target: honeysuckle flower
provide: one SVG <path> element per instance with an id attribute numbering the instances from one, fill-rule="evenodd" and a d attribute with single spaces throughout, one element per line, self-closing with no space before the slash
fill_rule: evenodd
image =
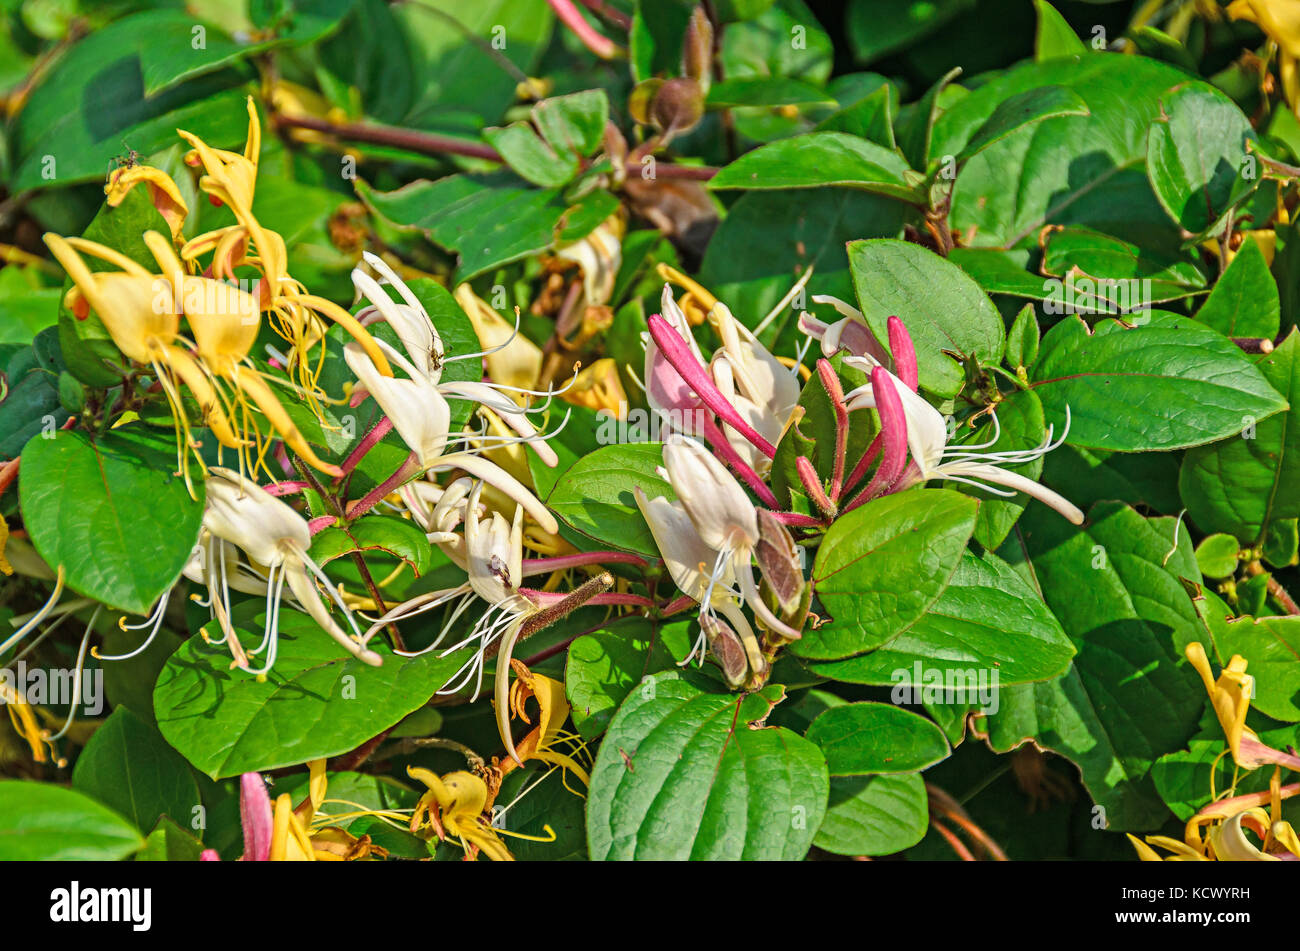
<path id="1" fill-rule="evenodd" d="M 467 283 L 456 287 L 454 297 L 469 318 L 479 341 L 490 379 L 499 384 L 522 389 L 530 388 L 536 385 L 542 368 L 543 356 L 541 349 L 518 331 L 517 323 L 512 325 L 499 316 L 487 303 L 477 296 Z"/>
<path id="2" fill-rule="evenodd" d="M 145 185 L 151 202 L 168 224 L 173 241 L 178 242 L 182 239 L 182 230 L 188 214 L 188 207 L 175 182 L 165 171 L 146 165 L 131 165 L 118 168 L 111 172 L 105 189 L 107 206 L 117 208 L 136 185 Z"/>
<path id="3" fill-rule="evenodd" d="M 603 411 L 617 417 L 625 413 L 628 405 L 628 397 L 620 379 L 616 361 L 612 358 L 601 358 L 581 370 L 575 377 L 572 385 L 562 397 L 566 402 L 597 411 Z"/>
<path id="4" fill-rule="evenodd" d="M 448 451 L 455 442 L 464 441 L 464 437 L 450 434 L 450 408 L 439 386 L 402 355 L 383 341 L 376 341 L 392 363 L 406 373 L 407 377 L 386 377 L 380 374 L 358 344 L 350 343 L 344 348 L 345 359 L 369 394 L 378 404 L 425 471 L 460 469 L 493 485 L 511 497 L 549 532 L 558 532 L 558 524 L 553 516 L 528 488 L 499 466 L 472 450 Z M 547 447 L 539 452 L 543 459 L 553 458 L 553 451 Z"/>
<path id="5" fill-rule="evenodd" d="M 1203 645 L 1194 641 L 1185 648 L 1185 655 L 1202 680 L 1235 761 L 1241 768 L 1252 769 L 1271 764 L 1300 771 L 1300 757 L 1271 748 L 1258 739 L 1258 735 L 1245 724 L 1254 687 L 1254 677 L 1246 673 L 1248 662 L 1242 655 L 1234 655 L 1215 680 Z"/>
<path id="6" fill-rule="evenodd" d="M 1186 823 L 1183 842 L 1164 836 L 1146 836 L 1145 842 L 1130 834 L 1129 839 L 1142 861 L 1294 861 L 1300 859 L 1300 840 L 1290 822 L 1281 819 L 1281 802 L 1300 793 L 1300 782 L 1282 786 L 1280 782 L 1280 768 L 1275 767 L 1268 791 L 1222 798 L 1202 808 Z M 1260 845 L 1256 845 L 1244 834 L 1247 828 L 1258 837 Z M 1158 846 L 1171 854 L 1163 857 L 1150 846 Z"/>
<path id="7" fill-rule="evenodd" d="M 348 311 L 329 300 L 311 294 L 288 273 L 287 251 L 282 236 L 260 224 L 253 212 L 261 139 L 258 115 L 251 96 L 246 100 L 249 121 L 246 145 L 242 153 L 214 149 L 194 134 L 179 129 L 177 133 L 193 147 L 185 159 L 188 164 L 205 168 L 198 185 L 214 202 L 228 206 L 236 218 L 237 224 L 195 237 L 182 248 L 180 256 L 188 262 L 209 251 L 214 252 L 213 272 L 220 276 L 233 277 L 233 268 L 240 264 L 254 265 L 262 272 L 260 306 L 271 313 L 278 331 L 292 344 L 290 356 L 308 393 L 314 391 L 315 377 L 307 352 L 323 333 L 322 318 L 340 324 L 366 350 L 381 375 L 392 375 L 385 358 L 363 326 Z"/>
<path id="8" fill-rule="evenodd" d="M 992 413 L 995 430 L 993 438 L 986 443 L 975 445 L 949 444 L 950 436 L 944 417 L 909 384 L 884 368 L 872 357 L 865 355 L 845 356 L 845 362 L 870 374 L 878 368 L 887 374 L 901 403 L 912 467 L 896 488 L 937 479 L 966 483 L 995 494 L 1010 497 L 1018 490 L 1046 504 L 1077 525 L 1085 521 L 1083 512 L 1056 492 L 1022 475 L 1001 467 L 1031 462 L 1060 446 L 1068 433 L 1070 416 L 1067 406 L 1065 427 L 1060 437 L 1053 441 L 1053 430 L 1050 426 L 1042 444 L 1027 450 L 988 451 L 1001 435 L 996 412 Z M 899 318 L 891 317 L 889 323 L 894 361 L 900 373 L 915 373 L 915 355 L 905 328 Z M 875 384 L 870 383 L 846 394 L 846 403 L 850 411 L 866 407 L 878 409 Z"/>
<path id="9" fill-rule="evenodd" d="M 214 537 L 234 544 L 253 561 L 266 567 L 267 605 L 266 626 L 262 643 L 251 654 L 267 650 L 265 666 L 252 672 L 260 676 L 273 668 L 278 644 L 278 619 L 283 587 L 286 582 L 298 602 L 317 624 L 351 655 L 372 666 L 382 665 L 382 657 L 366 647 L 354 619 L 323 571 L 308 554 L 312 539 L 306 520 L 291 507 L 239 473 L 226 469 L 212 468 L 206 484 L 207 503 L 202 524 Z M 332 618 L 312 581 L 312 576 L 319 580 L 344 613 L 356 636 L 349 636 Z M 222 601 L 228 599 L 222 590 Z"/>
<path id="10" fill-rule="evenodd" d="M 1235 0 L 1226 7 L 1229 17 L 1235 20 L 1244 20 L 1255 23 L 1278 49 L 1279 73 L 1286 102 L 1294 110 L 1300 107 L 1300 70 L 1296 67 L 1300 59 L 1300 0 Z"/>
<path id="11" fill-rule="evenodd" d="M 408 775 L 424 784 L 428 791 L 420 797 L 410 822 L 410 831 L 418 835 L 425 826 L 431 827 L 442 842 L 450 836 L 457 840 L 464 850 L 467 859 L 475 858 L 480 851 L 493 861 L 512 861 L 513 857 L 491 824 L 490 815 L 485 815 L 489 808 L 489 791 L 486 783 L 481 777 L 466 771 L 451 772 L 440 777 L 428 769 L 408 767 Z"/>
<path id="12" fill-rule="evenodd" d="M 612 295 L 616 278 L 622 262 L 622 237 L 624 228 L 621 216 L 616 213 L 583 238 L 556 248 L 556 257 L 576 263 L 582 270 L 584 289 L 583 306 L 591 306 L 606 304 Z"/>
<path id="13" fill-rule="evenodd" d="M 735 589 L 736 567 L 734 562 L 704 542 L 681 501 L 669 501 L 661 495 L 650 500 L 639 486 L 634 488 L 636 502 L 651 531 L 670 576 L 681 591 L 700 605 L 700 631 L 688 655 L 678 666 L 684 666 L 701 653 L 709 642 L 710 619 L 720 613 L 737 632 L 751 660 L 761 654 L 753 629 L 740 609 L 740 593 Z"/>
<path id="14" fill-rule="evenodd" d="M 535 698 L 538 705 L 538 722 L 518 744 L 510 744 L 516 750 L 514 763 L 537 761 L 560 767 L 565 773 L 572 772 L 585 786 L 589 786 L 589 756 L 585 756 L 586 745 L 580 736 L 563 728 L 570 711 L 563 683 L 532 671 L 519 660 L 509 662 L 516 675 L 509 692 L 509 717 L 533 725 L 526 711 L 527 699 Z M 507 772 L 511 767 L 511 760 L 501 766 Z"/>

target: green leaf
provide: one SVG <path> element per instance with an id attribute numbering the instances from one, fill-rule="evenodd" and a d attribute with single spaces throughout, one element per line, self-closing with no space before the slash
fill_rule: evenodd
<path id="1" fill-rule="evenodd" d="M 1194 448 L 1183 457 L 1178 486 L 1192 520 L 1205 532 L 1226 532 L 1251 545 L 1262 540 L 1270 522 L 1300 517 L 1300 426 L 1295 425 L 1295 408 L 1257 423 L 1250 419 L 1238 418 L 1232 435 L 1220 442 Z M 1255 364 L 1265 379 L 1294 406 L 1300 405 L 1300 333 L 1294 332 L 1274 352 L 1257 357 Z"/>
<path id="2" fill-rule="evenodd" d="M 890 83 L 884 83 L 873 92 L 832 114 L 817 125 L 814 131 L 834 131 L 856 135 L 892 150 L 897 148 L 893 126 L 893 114 L 898 95 L 896 90 Z"/>
<path id="3" fill-rule="evenodd" d="M 1048 85 L 1022 92 L 1001 103 L 971 137 L 956 158 L 958 164 L 963 163 L 986 148 L 1028 125 L 1052 118 L 1067 116 L 1086 116 L 1090 114 L 1086 102 L 1075 92 L 1065 87 Z"/>
<path id="4" fill-rule="evenodd" d="M 856 60 L 865 63 L 913 44 L 937 30 L 958 14 L 973 7 L 973 0 L 904 0 L 900 2 L 883 4 L 869 0 L 853 0 L 848 7 L 845 20 L 848 42 Z"/>
<path id="5" fill-rule="evenodd" d="M 180 647 L 160 674 L 154 693 L 155 712 L 162 735 L 197 769 L 215 779 L 252 771 L 264 771 L 348 752 L 425 704 L 469 658 L 465 650 L 443 657 L 438 650 L 413 658 L 399 658 L 376 640 L 370 645 L 385 659 L 382 667 L 370 667 L 347 654 L 307 616 L 282 608 L 279 625 L 279 649 L 275 665 L 264 682 L 231 667 L 228 649 L 209 645 L 197 634 Z M 251 651 L 261 642 L 261 636 L 241 631 L 241 643 Z M 265 621 L 260 614 L 250 619 L 247 627 L 260 632 Z M 214 639 L 221 635 L 214 622 L 207 627 Z"/>
<path id="6" fill-rule="evenodd" d="M 1077 529 L 1040 504 L 1032 502 L 1000 555 L 1026 572 L 1079 651 L 1068 673 L 1058 680 L 1000 690 L 1000 708 L 987 722 L 990 747 L 1002 753 L 1032 738 L 1038 747 L 1065 755 L 1080 767 L 1083 782 L 1097 804 L 1104 806 L 1109 829 L 1153 829 L 1168 815 L 1146 774 L 1156 758 L 1185 745 L 1203 708 L 1204 689 L 1183 659 L 1183 648 L 1193 640 L 1204 639 L 1203 626 L 1182 581 L 1198 574 L 1188 532 L 1178 530 L 1175 518 L 1145 519 L 1130 507 L 1114 502 L 1100 502 L 1091 509 L 1085 528 Z"/>
<path id="7" fill-rule="evenodd" d="M 928 802 L 924 781 L 919 773 L 905 773 L 897 775 L 837 776 L 831 778 L 828 810 L 814 841 L 818 848 L 837 854 L 879 856 L 899 852 L 921 841 L 929 825 Z"/>
<path id="8" fill-rule="evenodd" d="M 1228 336 L 1245 337 L 1276 338 L 1280 328 L 1280 299 L 1277 286 L 1257 242 L 1250 239 L 1244 241 L 1219 279 L 1205 302 L 1195 315 L 1197 320 Z"/>
<path id="9" fill-rule="evenodd" d="M 502 157 L 509 168 L 531 183 L 547 188 L 562 186 L 575 176 L 579 167 L 578 159 L 574 155 L 558 153 L 538 135 L 530 123 L 519 121 L 503 127 L 484 130 L 484 137 Z"/>
<path id="10" fill-rule="evenodd" d="M 812 574 L 816 594 L 832 620 L 818 629 L 808 630 L 790 649 L 804 658 L 833 660 L 875 649 L 908 628 L 928 610 L 949 583 L 974 528 L 977 501 L 947 489 L 916 489 L 870 501 L 834 522 L 818 550 Z"/>
<path id="11" fill-rule="evenodd" d="M 118 814 L 81 793 L 52 784 L 0 779 L 0 860 L 10 861 L 65 860 L 88 861 L 113 861 L 122 859 L 141 849 L 145 845 L 138 830 Z"/>
<path id="12" fill-rule="evenodd" d="M 863 702 L 839 705 L 816 717 L 804 736 L 822 749 L 830 776 L 858 776 L 872 774 L 907 773 L 934 765 L 949 755 L 950 749 L 941 729 L 932 721 L 909 710 L 888 703 Z"/>
<path id="13" fill-rule="evenodd" d="M 367 515 L 345 527 L 327 527 L 314 536 L 309 554 L 320 565 L 354 551 L 378 550 L 402 559 L 410 565 L 416 578 L 425 573 L 433 564 L 432 549 L 424 532 L 410 520 L 392 516 Z"/>
<path id="14" fill-rule="evenodd" d="M 196 542 L 202 515 L 202 483 L 193 484 L 198 500 L 191 498 L 181 477 L 173 474 L 176 452 L 170 441 L 131 427 L 111 431 L 94 439 L 82 431 L 63 431 L 32 439 L 23 450 L 20 503 L 34 546 L 51 567 L 64 566 L 70 588 L 113 607 L 136 614 L 146 614 L 158 598 L 175 583 Z"/>
<path id="15" fill-rule="evenodd" d="M 787 105 L 835 104 L 835 100 L 827 91 L 813 84 L 786 77 L 768 77 L 757 76 L 728 80 L 712 84 L 709 89 L 706 102 L 709 109 L 741 107 L 777 107 Z"/>
<path id="16" fill-rule="evenodd" d="M 942 397 L 955 396 L 964 381 L 963 369 L 954 357 L 943 352 L 978 356 L 983 364 L 995 364 L 1001 361 L 1006 331 L 1000 315 L 976 282 L 958 267 L 919 245 L 902 241 L 881 239 L 850 242 L 848 252 L 859 308 L 877 340 L 888 341 L 887 318 L 898 315 L 908 329 L 917 351 L 920 386 Z"/>
<path id="17" fill-rule="evenodd" d="M 1286 408 L 1286 402 L 1232 342 L 1211 330 L 1159 322 L 1127 329 L 1113 320 L 1101 321 L 1092 332 L 1079 317 L 1066 317 L 1044 336 L 1039 358 L 1031 373 L 1032 388 L 1042 401 L 1047 420 L 1062 426 L 1067 405 L 1071 413 L 1069 443 L 1085 447 L 1126 451 L 1178 449 L 1209 442 L 1242 431 L 1244 417 L 1262 420 Z M 1143 412 L 1119 412 L 1118 407 L 1143 407 Z"/>
<path id="18" fill-rule="evenodd" d="M 678 670 L 651 675 L 632 691 L 611 722 L 596 759 L 587 805 L 588 846 L 592 860 L 627 859 L 656 860 L 707 859 L 796 860 L 804 858 L 825 812 L 828 792 L 826 765 L 816 746 L 786 728 L 758 726 L 782 691 L 773 687 L 752 696 L 707 693 Z"/>
<path id="19" fill-rule="evenodd" d="M 1253 168 L 1257 160 L 1248 154 L 1247 144 L 1258 140 L 1245 114 L 1225 93 L 1198 81 L 1176 87 L 1162 100 L 1163 114 L 1151 123 L 1148 145 L 1148 175 L 1159 202 L 1188 238 L 1219 232 L 1230 209 L 1245 199 L 1260 184 L 1257 174 L 1245 175 L 1248 164 Z"/>
<path id="20" fill-rule="evenodd" d="M 962 674 L 992 672 L 999 687 L 1044 680 L 1063 675 L 1076 651 L 1063 629 L 1037 592 L 1000 558 L 988 552 L 982 558 L 965 551 L 950 583 L 930 609 L 902 633 L 874 651 L 844 660 L 810 663 L 812 672 L 836 680 L 875 685 L 906 684 L 921 690 L 928 682 L 915 671 Z M 963 683 L 975 684 L 969 677 Z"/>
<path id="21" fill-rule="evenodd" d="M 605 90 L 593 89 L 547 99 L 536 104 L 532 110 L 533 120 L 546 142 L 561 156 L 585 157 L 593 153 L 601 143 L 609 117 L 609 104 Z"/>
<path id="22" fill-rule="evenodd" d="M 1074 32 L 1061 14 L 1046 0 L 1035 0 L 1038 17 L 1035 45 L 1035 61 L 1040 62 L 1060 57 L 1082 55 L 1088 53 L 1088 48 Z"/>
<path id="23" fill-rule="evenodd" d="M 924 202 L 924 195 L 905 180 L 907 165 L 896 152 L 865 139 L 839 132 L 813 132 L 760 146 L 720 170 L 708 183 L 711 189 L 778 189 L 835 186 L 849 187 L 917 204 Z"/>
<path id="24" fill-rule="evenodd" d="M 1074 91 L 1088 106 L 1089 116 L 1048 119 L 1013 133 L 965 163 L 954 187 L 950 220 L 952 229 L 972 236 L 972 246 L 1010 248 L 1032 240 L 1046 223 L 1079 224 L 1109 234 L 1117 234 L 1144 247 L 1176 247 L 1180 238 L 1153 194 L 1145 173 L 1147 127 L 1159 114 L 1161 95 L 1187 77 L 1177 69 L 1139 57 L 1101 54 L 1024 64 L 1010 69 L 977 88 L 943 112 L 935 124 L 932 155 L 957 154 L 1003 102 L 1020 93 L 1044 86 L 1063 86 Z"/>
<path id="25" fill-rule="evenodd" d="M 129 818 L 140 829 L 153 828 L 163 816 L 187 822 L 201 801 L 198 788 L 184 758 L 164 742 L 156 730 L 125 707 L 118 707 L 95 732 L 77 760 L 73 775 L 73 787 Z"/>
<path id="26" fill-rule="evenodd" d="M 584 237 L 617 208 L 617 200 L 604 190 L 593 193 L 584 200 L 579 224 L 578 213 L 570 208 L 557 189 L 538 189 L 530 187 L 508 171 L 483 174 L 458 174 L 431 182 L 421 179 L 390 192 L 378 192 L 362 181 L 357 184 L 359 195 L 381 216 L 401 228 L 419 230 L 446 249 L 461 253 L 457 281 L 465 281 L 494 268 L 548 250 L 559 240 L 570 241 Z"/>
<path id="27" fill-rule="evenodd" d="M 647 619 L 630 617 L 599 631 L 579 637 L 569 645 L 564 681 L 575 727 L 586 739 L 594 739 L 603 732 L 619 706 L 637 683 L 649 674 L 672 667 L 674 660 L 663 644 L 658 626 Z M 690 622 L 678 622 L 683 627 Z"/>
<path id="28" fill-rule="evenodd" d="M 606 445 L 579 459 L 559 480 L 546 500 L 548 506 L 571 528 L 600 543 L 654 558 L 659 554 L 652 535 L 637 506 L 633 490 L 638 485 L 650 499 L 661 495 L 671 501 L 677 498 L 672 486 L 656 474 L 655 469 L 662 464 L 662 446 L 658 442 L 620 445 Z"/>
<path id="29" fill-rule="evenodd" d="M 1018 313 L 1008 334 L 1006 348 L 1006 358 L 1008 365 L 1017 368 L 1031 366 L 1037 357 L 1040 343 L 1040 333 L 1035 310 L 1032 304 L 1026 304 Z"/>
<path id="30" fill-rule="evenodd" d="M 932 155 L 955 154 L 957 152 L 940 149 L 932 150 L 935 128 L 940 114 L 939 99 L 946 86 L 961 73 L 960 68 L 954 68 L 935 83 L 920 101 L 913 106 L 908 114 L 900 115 L 897 139 L 900 150 L 912 169 L 926 172 Z"/>
<path id="31" fill-rule="evenodd" d="M 199 861 L 202 851 L 202 844 L 193 836 L 164 815 L 147 838 L 144 849 L 135 855 L 135 861 Z"/>
<path id="32" fill-rule="evenodd" d="M 807 295 L 826 294 L 849 300 L 853 294 L 845 246 L 848 241 L 863 237 L 896 237 L 901 233 L 905 206 L 894 200 L 854 190 L 816 189 L 745 192 L 732 206 L 707 245 L 698 278 L 731 308 L 736 317 L 752 329 L 784 296 L 808 266 L 816 268 L 805 289 Z M 780 333 L 782 322 L 791 326 L 798 315 L 790 311 L 787 318 L 778 318 L 773 331 Z"/>
<path id="33" fill-rule="evenodd" d="M 1212 578 L 1227 578 L 1234 574 L 1238 563 L 1240 546 L 1236 538 L 1228 534 L 1218 533 L 1205 537 L 1197 547 L 1195 553 L 1198 566 L 1205 577 Z"/>

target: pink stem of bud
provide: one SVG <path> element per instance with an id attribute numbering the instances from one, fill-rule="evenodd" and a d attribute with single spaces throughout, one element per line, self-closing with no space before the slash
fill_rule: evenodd
<path id="1" fill-rule="evenodd" d="M 656 313 L 648 318 L 649 332 L 665 358 L 708 408 L 770 458 L 775 458 L 776 448 L 741 418 L 735 407 L 730 404 L 709 377 L 705 369 L 697 360 L 687 344 L 668 322 Z"/>
<path id="2" fill-rule="evenodd" d="M 633 565 L 642 568 L 648 567 L 649 563 L 639 556 L 628 552 L 608 551 L 593 551 L 546 558 L 523 559 L 522 564 L 524 576 L 530 576 L 594 564 L 617 563 Z"/>
<path id="3" fill-rule="evenodd" d="M 831 401 L 836 418 L 835 451 L 830 496 L 832 502 L 838 502 L 844 485 L 843 479 L 849 427 L 848 412 L 843 390 L 838 377 L 830 363 L 824 358 L 818 360 L 817 368 L 820 379 Z"/>
<path id="4" fill-rule="evenodd" d="M 881 426 L 880 438 L 883 446 L 882 458 L 874 476 L 866 488 L 853 499 L 844 511 L 850 511 L 869 500 L 888 491 L 899 479 L 906 463 L 907 451 L 906 423 L 901 400 L 888 372 L 882 367 L 878 366 L 872 369 L 871 382 Z"/>
<path id="5" fill-rule="evenodd" d="M 570 0 L 547 0 L 558 17 L 583 43 L 589 50 L 602 59 L 612 59 L 618 51 L 617 45 L 594 29 L 574 6 Z"/>
<path id="6" fill-rule="evenodd" d="M 661 616 L 666 617 L 678 613 L 691 607 L 697 604 L 696 600 L 687 595 L 681 595 L 671 601 L 661 609 Z"/>
<path id="7" fill-rule="evenodd" d="M 829 517 L 835 517 L 836 511 L 836 506 L 827 496 L 817 473 L 810 460 L 803 456 L 799 456 L 796 462 L 796 468 L 802 484 L 810 498 Z"/>
<path id="8" fill-rule="evenodd" d="M 344 461 L 340 469 L 346 474 L 352 472 L 368 452 L 392 430 L 393 424 L 389 417 L 384 416 L 376 423 Z"/>
<path id="9" fill-rule="evenodd" d="M 902 320 L 896 316 L 890 316 L 887 322 L 891 353 L 895 368 L 895 375 L 901 380 L 914 392 L 918 391 L 919 373 L 915 348 L 908 331 Z"/>
<path id="10" fill-rule="evenodd" d="M 742 459 L 714 421 L 701 412 L 703 419 L 702 428 L 716 455 L 736 473 L 757 494 L 764 504 L 772 508 L 779 507 L 775 495 L 756 472 Z"/>

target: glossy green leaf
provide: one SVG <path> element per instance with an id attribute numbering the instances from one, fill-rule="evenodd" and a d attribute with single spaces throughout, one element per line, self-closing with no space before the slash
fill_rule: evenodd
<path id="1" fill-rule="evenodd" d="M 21 456 L 20 502 L 34 546 L 50 566 L 64 566 L 69 587 L 113 607 L 136 614 L 147 614 L 157 599 L 175 583 L 196 542 L 202 514 L 202 481 L 193 481 L 197 500 L 190 497 L 183 478 L 173 474 L 177 458 L 170 442 L 136 427 L 115 430 L 92 440 L 85 432 L 63 431 L 29 441 Z"/>
<path id="2" fill-rule="evenodd" d="M 785 728 L 760 726 L 782 689 L 772 687 L 748 697 L 706 691 L 676 670 L 653 675 L 632 691 L 610 723 L 596 759 L 587 805 L 588 846 L 592 860 L 767 859 L 797 860 L 805 857 L 825 813 L 828 791 L 827 767 L 817 746 Z"/>
<path id="3" fill-rule="evenodd" d="M 1232 535 L 1217 533 L 1206 537 L 1198 545 L 1195 552 L 1198 566 L 1205 577 L 1212 578 L 1225 578 L 1234 575 L 1239 558 L 1240 543 Z"/>
<path id="4" fill-rule="evenodd" d="M 1067 405 L 1072 416 L 1068 442 L 1090 448 L 1130 451 L 1185 448 L 1239 433 L 1250 418 L 1261 421 L 1287 407 L 1286 401 L 1231 341 L 1205 328 L 1159 324 L 1125 328 L 1113 321 L 1102 321 L 1092 332 L 1079 317 L 1067 317 L 1044 336 L 1038 361 L 1032 369 L 1031 385 L 1042 402 L 1047 420 L 1062 426 Z"/>
<path id="5" fill-rule="evenodd" d="M 849 187 L 915 203 L 923 201 L 923 195 L 905 181 L 906 164 L 897 153 L 865 139 L 839 132 L 815 132 L 770 143 L 746 154 L 719 171 L 708 183 L 712 189 L 782 189 L 827 186 Z"/>
<path id="6" fill-rule="evenodd" d="M 1034 0 L 1038 16 L 1035 46 L 1035 61 L 1042 62 L 1061 57 L 1082 55 L 1088 53 L 1088 48 L 1072 29 L 1064 18 L 1047 0 Z"/>
<path id="7" fill-rule="evenodd" d="M 957 567 L 974 527 L 977 501 L 946 489 L 920 489 L 874 499 L 837 520 L 827 533 L 817 553 L 812 573 L 816 593 L 831 621 L 805 635 L 790 648 L 804 658 L 829 660 L 847 657 L 878 647 L 908 628 L 929 609 L 947 585 Z"/>
<path id="8" fill-rule="evenodd" d="M 141 849 L 145 844 L 140 832 L 117 813 L 79 792 L 52 784 L 0 779 L 0 861 L 47 861 L 51 860 L 110 861 L 120 860 Z"/>
<path id="9" fill-rule="evenodd" d="M 1148 142 L 1148 174 L 1157 197 L 1170 216 L 1188 237 L 1219 232 L 1228 210 L 1245 199 L 1258 184 L 1257 159 L 1248 154 L 1248 145 L 1257 139 L 1247 117 L 1226 94 L 1202 82 L 1189 82 L 1170 91 L 1162 100 L 1162 115 L 1152 122 Z"/>
<path id="10" fill-rule="evenodd" d="M 903 773 L 896 775 L 836 776 L 831 778 L 828 810 L 814 841 L 817 847 L 834 854 L 879 856 L 899 852 L 914 845 L 923 838 L 929 823 L 927 796 L 924 781 L 919 773 Z"/>
<path id="11" fill-rule="evenodd" d="M 1280 300 L 1277 286 L 1257 242 L 1249 239 L 1244 241 L 1195 316 L 1197 320 L 1228 336 L 1276 338 L 1280 326 Z"/>
<path id="12" fill-rule="evenodd" d="M 399 658 L 376 640 L 370 645 L 385 659 L 381 667 L 371 667 L 349 656 L 307 616 L 282 608 L 279 625 L 279 648 L 276 663 L 264 682 L 230 666 L 230 652 L 195 635 L 183 644 L 160 674 L 154 693 L 155 712 L 162 735 L 197 769 L 215 779 L 251 771 L 264 771 L 350 751 L 426 703 L 469 658 L 465 650 L 443 658 L 438 650 L 413 658 Z M 264 620 L 260 614 L 249 620 L 248 628 L 258 634 L 241 633 L 241 643 L 251 651 L 260 643 Z M 207 627 L 210 636 L 221 637 L 215 622 Z"/>
<path id="13" fill-rule="evenodd" d="M 636 685 L 646 676 L 671 667 L 675 662 L 663 642 L 661 627 L 643 618 L 625 618 L 599 631 L 579 637 L 569 645 L 564 679 L 567 698 L 570 704 L 575 727 L 586 739 L 593 739 L 602 733 L 619 706 Z M 678 626 L 687 626 L 690 622 L 677 622 Z"/>
<path id="14" fill-rule="evenodd" d="M 1001 103 L 971 137 L 956 158 L 957 163 L 963 163 L 988 147 L 1026 126 L 1046 119 L 1067 116 L 1088 116 L 1088 105 L 1077 93 L 1063 86 L 1046 85 L 1022 92 Z"/>
<path id="15" fill-rule="evenodd" d="M 933 606 L 905 631 L 872 652 L 843 660 L 810 663 L 811 671 L 834 680 L 877 685 L 907 685 L 923 689 L 930 671 L 969 675 L 960 683 L 973 685 L 979 674 L 997 675 L 1000 687 L 1051 679 L 1064 673 L 1076 648 L 1037 592 L 999 557 L 987 552 L 982 558 L 965 551 L 950 582 Z M 923 676 L 915 676 L 918 664 Z"/>
<path id="16" fill-rule="evenodd" d="M 118 707 L 95 732 L 78 758 L 73 773 L 73 787 L 127 817 L 140 829 L 152 829 L 163 816 L 188 823 L 201 802 L 198 788 L 184 758 L 167 744 L 154 728 L 125 707 Z"/>
<path id="17" fill-rule="evenodd" d="M 547 505 L 571 528 L 604 545 L 632 551 L 653 558 L 658 557 L 658 550 L 652 535 L 637 506 L 633 490 L 638 485 L 650 499 L 662 496 L 672 501 L 677 497 L 670 484 L 654 471 L 662 463 L 662 446 L 658 442 L 620 445 L 607 445 L 579 459 L 559 480 L 547 498 Z"/>
<path id="18" fill-rule="evenodd" d="M 345 527 L 327 527 L 313 537 L 310 555 L 320 565 L 354 551 L 379 551 L 398 557 L 410 565 L 416 577 L 428 571 L 433 562 L 431 547 L 424 532 L 410 520 L 385 515 L 367 515 Z"/>
<path id="19" fill-rule="evenodd" d="M 1005 340 L 1005 327 L 999 314 L 976 282 L 961 269 L 919 245 L 897 240 L 867 240 L 851 242 L 847 249 L 860 311 L 878 340 L 888 341 L 887 318 L 897 315 L 906 326 L 916 347 L 921 387 L 940 396 L 953 396 L 960 387 L 964 377 L 958 360 L 942 351 L 977 356 L 985 363 L 1000 363 Z"/>
<path id="20" fill-rule="evenodd" d="M 816 718 L 805 733 L 806 738 L 817 745 L 825 756 L 830 776 L 858 776 L 871 774 L 906 773 L 926 768 L 944 759 L 951 751 L 942 731 L 934 722 L 904 708 L 885 703 L 861 702 L 832 707 Z"/>
<path id="21" fill-rule="evenodd" d="M 1296 425 L 1294 408 L 1256 423 L 1251 419 L 1239 419 L 1234 432 L 1222 441 L 1192 449 L 1183 458 L 1178 487 L 1192 521 L 1205 532 L 1226 532 L 1248 544 L 1260 541 L 1270 522 L 1300 517 L 1300 426 Z M 1300 405 L 1300 335 L 1293 331 L 1284 343 L 1271 353 L 1257 357 L 1255 363 L 1264 378 L 1294 406 Z"/>

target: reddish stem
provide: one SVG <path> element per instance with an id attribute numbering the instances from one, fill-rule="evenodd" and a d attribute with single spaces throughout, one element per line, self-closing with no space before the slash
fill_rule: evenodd
<path id="1" fill-rule="evenodd" d="M 341 467 L 344 474 L 351 473 L 369 451 L 393 429 L 393 423 L 389 417 L 384 416 L 375 424 L 345 460 Z"/>
<path id="2" fill-rule="evenodd" d="M 348 519 L 357 518 L 371 509 L 390 493 L 403 484 L 416 472 L 420 469 L 420 463 L 413 452 L 407 458 L 394 473 L 373 489 L 361 499 L 349 505 L 346 512 Z"/>
<path id="3" fill-rule="evenodd" d="M 618 51 L 618 47 L 609 39 L 594 29 L 573 5 L 571 0 L 547 0 L 557 17 L 589 50 L 602 59 L 611 59 Z"/>

